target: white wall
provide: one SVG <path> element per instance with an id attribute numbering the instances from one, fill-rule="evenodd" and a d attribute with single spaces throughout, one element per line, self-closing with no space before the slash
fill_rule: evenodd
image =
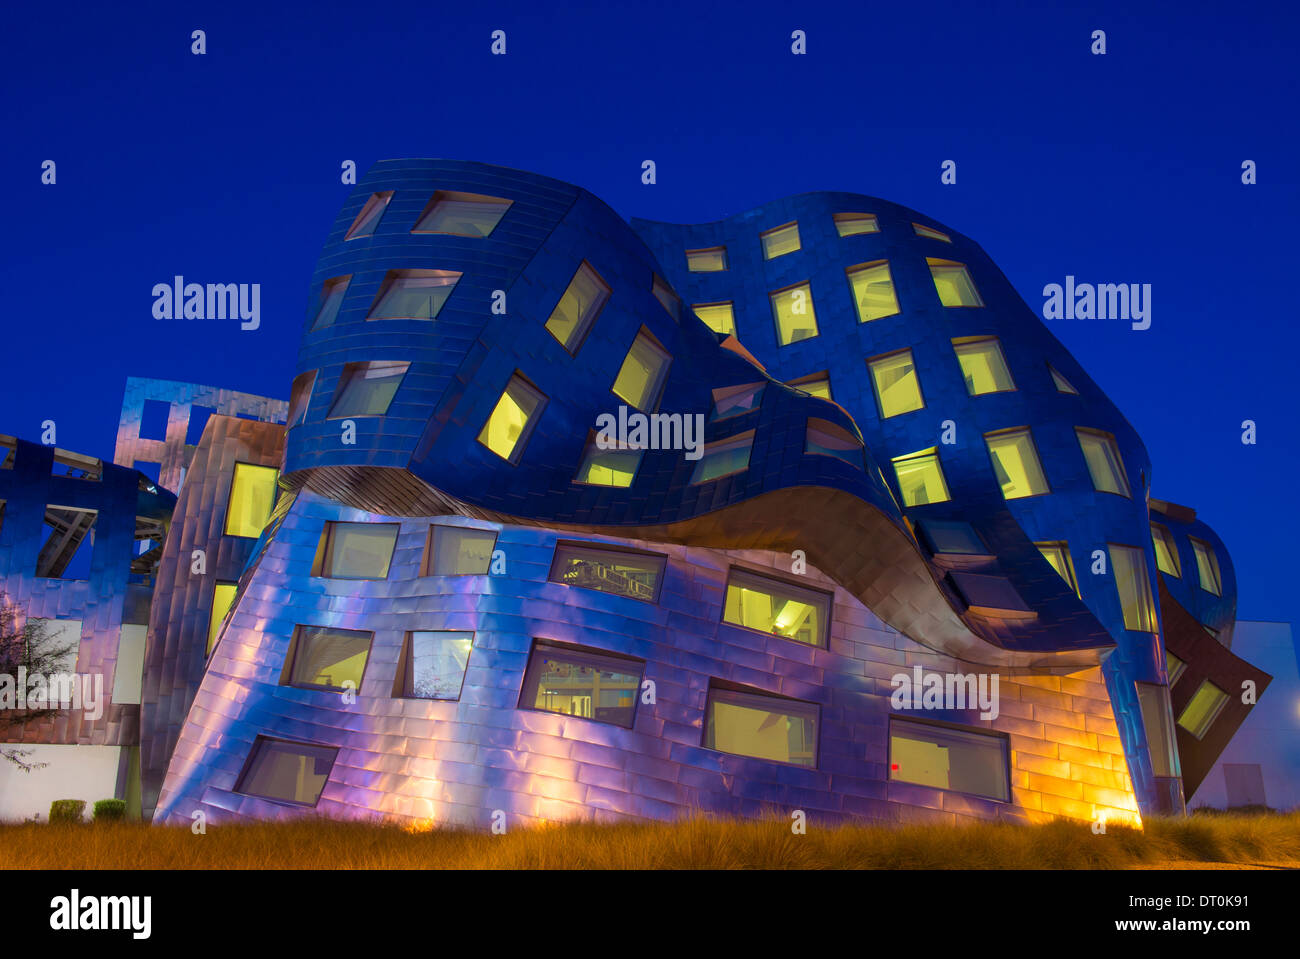
<path id="1" fill-rule="evenodd" d="M 23 757 L 25 762 L 46 762 L 46 767 L 25 772 L 6 760 L 0 759 L 0 820 L 24 820 L 38 815 L 43 822 L 47 820 L 51 802 L 58 799 L 85 799 L 87 804 L 85 814 L 89 820 L 95 800 L 114 798 L 122 746 L 0 744 L 0 748 L 29 750 L 30 754 Z"/>

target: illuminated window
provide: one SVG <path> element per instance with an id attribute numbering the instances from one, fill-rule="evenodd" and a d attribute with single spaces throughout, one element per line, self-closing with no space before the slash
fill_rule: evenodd
<path id="1" fill-rule="evenodd" d="M 235 787 L 235 792 L 267 799 L 315 807 L 329 777 L 338 749 L 309 743 L 291 742 L 258 736 L 245 766 Z"/>
<path id="2" fill-rule="evenodd" d="M 436 191 L 422 213 L 412 233 L 446 234 L 469 237 L 481 238 L 489 236 L 512 204 L 511 200 L 477 194 L 448 191 Z"/>
<path id="3" fill-rule="evenodd" d="M 393 195 L 393 191 L 385 191 L 372 194 L 366 202 L 344 237 L 344 241 L 371 236 L 377 227 Z"/>
<path id="4" fill-rule="evenodd" d="M 754 433 L 753 429 L 736 436 L 706 444 L 693 472 L 690 482 L 693 485 L 706 482 L 746 470 L 748 468 Z"/>
<path id="5" fill-rule="evenodd" d="M 876 233 L 880 232 L 876 215 L 862 213 L 839 213 L 832 216 L 840 237 Z"/>
<path id="6" fill-rule="evenodd" d="M 819 418 L 812 417 L 807 419 L 805 453 L 830 456 L 837 458 L 859 469 L 863 469 L 863 444 L 857 437 L 835 423 Z"/>
<path id="7" fill-rule="evenodd" d="M 37 557 L 36 576 L 42 578 L 52 578 L 72 580 L 89 580 L 98 511 L 81 508 L 47 504 L 44 515 L 44 538 Z"/>
<path id="8" fill-rule="evenodd" d="M 936 447 L 892 459 L 904 505 L 910 507 L 948 501 L 950 497 Z"/>
<path id="9" fill-rule="evenodd" d="M 1056 390 L 1062 393 L 1078 395 L 1077 389 L 1061 374 L 1053 367 L 1049 364 L 1048 368 L 1051 374 Z"/>
<path id="10" fill-rule="evenodd" d="M 206 650 L 206 655 L 210 656 L 216 644 L 222 624 L 232 605 L 237 592 L 237 583 L 219 582 L 215 586 L 210 616 Z"/>
<path id="11" fill-rule="evenodd" d="M 766 382 L 761 382 L 716 389 L 712 391 L 714 403 L 709 419 L 709 423 L 748 413 L 760 408 Z"/>
<path id="12" fill-rule="evenodd" d="M 313 576 L 346 579 L 386 579 L 397 539 L 399 523 L 371 523 L 327 522 L 319 541 L 312 572 Z"/>
<path id="13" fill-rule="evenodd" d="M 1027 427 L 984 434 L 996 477 L 1006 500 L 1049 493 L 1049 489 L 1043 473 L 1031 434 Z"/>
<path id="14" fill-rule="evenodd" d="M 1139 548 L 1108 544 L 1112 568 L 1123 612 L 1125 629 L 1147 632 L 1157 632 L 1155 610 L 1143 551 Z"/>
<path id="15" fill-rule="evenodd" d="M 953 347 L 960 365 L 968 392 L 972 396 L 1005 391 L 1012 391 L 1016 389 L 1005 362 L 998 339 L 991 338 L 965 338 L 953 340 Z"/>
<path id="16" fill-rule="evenodd" d="M 826 647 L 832 597 L 827 593 L 798 586 L 733 567 L 728 578 L 723 617 L 724 622 L 816 646 Z"/>
<path id="17" fill-rule="evenodd" d="M 367 317 L 369 321 L 399 319 L 431 320 L 436 317 L 454 289 L 462 274 L 455 271 L 422 269 L 389 270 Z"/>
<path id="18" fill-rule="evenodd" d="M 370 650 L 373 633 L 363 631 L 300 625 L 295 630 L 280 685 L 291 685 L 297 687 L 341 691 L 345 689 L 359 690 Z"/>
<path id="19" fill-rule="evenodd" d="M 624 360 L 612 388 L 613 393 L 631 406 L 643 411 L 652 411 L 657 404 L 670 361 L 669 355 L 649 333 L 643 328 L 638 334 Z"/>
<path id="20" fill-rule="evenodd" d="M 1144 683 L 1135 683 L 1143 723 L 1150 753 L 1154 775 L 1158 777 L 1173 777 L 1179 775 L 1176 741 L 1167 686 Z"/>
<path id="21" fill-rule="evenodd" d="M 478 441 L 508 462 L 515 463 L 526 444 L 528 436 L 539 418 L 545 397 L 517 372 L 512 377 L 478 436 Z"/>
<path id="22" fill-rule="evenodd" d="M 407 634 L 394 685 L 394 697 L 452 701 L 460 698 L 469 657 L 472 652 L 474 633 L 465 631 L 414 631 Z"/>
<path id="23" fill-rule="evenodd" d="M 771 259 L 797 251 L 801 248 L 797 222 L 793 222 L 764 232 L 760 235 L 765 259 Z"/>
<path id="24" fill-rule="evenodd" d="M 583 458 L 574 482 L 584 484 L 625 488 L 631 486 L 634 481 L 645 447 L 602 449 L 597 440 L 598 434 L 593 434 L 588 441 Z"/>
<path id="25" fill-rule="evenodd" d="M 520 701 L 521 708 L 557 713 L 632 728 L 644 669 L 644 661 L 537 641 L 534 646 L 524 681 Z"/>
<path id="26" fill-rule="evenodd" d="M 300 424 L 304 421 L 308 407 L 318 371 L 312 370 L 298 374 L 292 382 L 287 419 L 287 426 L 291 428 Z"/>
<path id="27" fill-rule="evenodd" d="M 951 238 L 946 234 L 936 229 L 917 223 L 913 222 L 912 225 L 917 236 L 939 240 L 943 242 L 951 243 Z"/>
<path id="28" fill-rule="evenodd" d="M 903 350 L 868 362 L 882 419 L 921 409 L 925 406 L 921 393 L 911 350 Z"/>
<path id="29" fill-rule="evenodd" d="M 1196 559 L 1200 588 L 1217 595 L 1221 595 L 1221 579 L 1219 566 L 1214 548 L 1208 543 L 1194 537 L 1189 537 Z"/>
<path id="30" fill-rule="evenodd" d="M 1187 663 L 1166 649 L 1165 656 L 1168 678 L 1168 684 L 1172 689 L 1187 667 Z"/>
<path id="31" fill-rule="evenodd" d="M 777 331 L 778 345 L 782 346 L 817 336 L 818 331 L 809 282 L 804 282 L 769 294 Z"/>
<path id="32" fill-rule="evenodd" d="M 742 692 L 711 685 L 706 706 L 704 747 L 730 754 L 815 768 L 817 757 L 818 707 L 814 704 L 772 695 Z"/>
<path id="33" fill-rule="evenodd" d="M 980 307 L 985 306 L 965 265 L 957 262 L 932 258 L 926 258 L 937 292 L 944 307 Z"/>
<path id="34" fill-rule="evenodd" d="M 1125 471 L 1114 437 L 1108 433 L 1076 427 L 1075 431 L 1087 464 L 1096 491 L 1115 493 L 1127 497 L 1131 495 Z"/>
<path id="35" fill-rule="evenodd" d="M 341 375 L 335 398 L 327 418 L 342 418 L 364 416 L 381 416 L 385 414 L 409 367 L 409 363 L 393 361 L 373 361 L 346 364 Z"/>
<path id="36" fill-rule="evenodd" d="M 674 321 L 679 321 L 681 301 L 677 295 L 665 281 L 655 274 L 652 281 L 652 292 Z"/>
<path id="37" fill-rule="evenodd" d="M 1067 543 L 1063 541 L 1039 542 L 1034 544 L 1043 556 L 1063 580 L 1081 597 L 1080 587 L 1074 569 L 1070 552 Z"/>
<path id="38" fill-rule="evenodd" d="M 699 319 L 715 332 L 725 335 L 734 335 L 736 331 L 733 302 L 721 302 L 710 304 L 695 304 L 693 309 Z"/>
<path id="39" fill-rule="evenodd" d="M 556 548 L 549 578 L 552 582 L 609 593 L 651 603 L 657 602 L 666 562 L 666 556 L 577 543 L 559 543 Z"/>
<path id="40" fill-rule="evenodd" d="M 686 251 L 688 271 L 693 272 L 718 272 L 727 270 L 727 263 L 725 246 L 712 248 Z"/>
<path id="41" fill-rule="evenodd" d="M 589 263 L 583 260 L 547 322 L 546 328 L 569 353 L 576 354 L 589 329 L 610 296 L 610 288 Z"/>
<path id="42" fill-rule="evenodd" d="M 851 267 L 846 270 L 860 323 L 891 316 L 899 313 L 899 306 L 888 261 L 880 260 Z"/>
<path id="43" fill-rule="evenodd" d="M 430 525 L 421 575 L 484 575 L 489 573 L 497 536 L 497 531 L 440 525 Z"/>
<path id="44" fill-rule="evenodd" d="M 278 494 L 278 470 L 274 468 L 243 463 L 236 463 L 233 475 L 224 528 L 225 535 L 249 538 L 258 538 L 269 519 Z"/>
<path id="45" fill-rule="evenodd" d="M 789 381 L 787 385 L 800 390 L 812 396 L 832 401 L 831 385 L 829 375 L 823 372 L 814 374 L 795 380 Z"/>
<path id="46" fill-rule="evenodd" d="M 1204 680 L 1184 709 L 1178 719 L 1178 724 L 1198 739 L 1203 738 L 1228 702 L 1228 694 L 1208 680 Z"/>
<path id="47" fill-rule="evenodd" d="M 1161 524 L 1151 523 L 1151 531 L 1157 566 L 1160 571 L 1168 575 L 1176 577 L 1181 576 L 1177 545 L 1169 529 Z"/>
<path id="48" fill-rule="evenodd" d="M 891 717 L 889 721 L 889 779 L 896 781 L 977 795 L 1000 801 L 1010 801 L 1008 739 L 1001 735 L 975 732 Z"/>

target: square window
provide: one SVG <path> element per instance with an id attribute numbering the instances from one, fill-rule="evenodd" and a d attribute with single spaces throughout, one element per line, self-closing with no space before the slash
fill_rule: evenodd
<path id="1" fill-rule="evenodd" d="M 1168 575 L 1175 577 L 1181 577 L 1177 545 L 1169 529 L 1161 524 L 1151 522 L 1151 530 L 1158 570 Z"/>
<path id="2" fill-rule="evenodd" d="M 725 247 L 718 247 L 686 251 L 687 266 L 689 272 L 719 272 L 728 270 Z"/>
<path id="3" fill-rule="evenodd" d="M 952 243 L 951 238 L 946 234 L 936 229 L 917 223 L 913 222 L 912 225 L 917 236 L 939 240 L 943 242 Z"/>
<path id="4" fill-rule="evenodd" d="M 235 463 L 223 532 L 227 535 L 248 538 L 256 538 L 260 536 L 270 517 L 278 495 L 278 469 L 244 463 Z"/>
<path id="5" fill-rule="evenodd" d="M 589 263 L 583 260 L 547 322 L 546 328 L 570 354 L 576 354 L 590 327 L 599 314 L 610 295 L 610 288 Z"/>
<path id="6" fill-rule="evenodd" d="M 733 302 L 721 302 L 710 304 L 695 304 L 693 309 L 699 319 L 715 332 L 724 335 L 734 335 L 736 331 Z"/>
<path id="7" fill-rule="evenodd" d="M 318 371 L 312 370 L 298 374 L 292 382 L 287 419 L 287 424 L 289 428 L 299 425 L 304 421 Z"/>
<path id="8" fill-rule="evenodd" d="M 407 634 L 398 672 L 395 678 L 394 697 L 435 700 L 454 701 L 460 698 L 469 657 L 472 652 L 474 633 L 465 631 L 414 631 Z"/>
<path id="9" fill-rule="evenodd" d="M 709 418 L 710 423 L 755 411 L 760 408 L 766 383 L 760 382 L 715 389 L 712 391 L 713 405 Z"/>
<path id="10" fill-rule="evenodd" d="M 680 298 L 664 280 L 655 274 L 652 280 L 652 292 L 675 322 L 679 321 L 681 302 Z"/>
<path id="11" fill-rule="evenodd" d="M 1081 593 L 1068 545 L 1065 541 L 1051 541 L 1034 543 L 1040 552 L 1057 573 L 1081 599 Z"/>
<path id="12" fill-rule="evenodd" d="M 657 602 L 666 562 L 666 556 L 577 543 L 562 542 L 557 544 L 549 577 L 550 581 L 570 586 L 595 590 L 651 603 Z"/>
<path id="13" fill-rule="evenodd" d="M 950 496 L 942 470 L 936 446 L 932 448 L 892 459 L 904 506 L 909 507 L 948 501 Z"/>
<path id="14" fill-rule="evenodd" d="M 555 644 L 536 642 L 532 651 L 521 694 L 520 708 L 563 714 L 632 728 L 644 670 L 644 661 Z"/>
<path id="15" fill-rule="evenodd" d="M 723 616 L 724 622 L 819 647 L 826 647 L 832 599 L 829 594 L 733 567 L 728 578 Z"/>
<path id="16" fill-rule="evenodd" d="M 793 222 L 764 232 L 760 236 L 765 259 L 771 259 L 797 251 L 801 248 L 797 222 Z"/>
<path id="17" fill-rule="evenodd" d="M 804 282 L 769 294 L 774 318 L 776 324 L 778 345 L 781 346 L 818 336 L 818 330 L 809 282 Z"/>
<path id="18" fill-rule="evenodd" d="M 1008 500 L 1050 493 L 1029 428 L 1021 428 L 987 433 L 985 437 L 995 476 L 1004 496 Z"/>
<path id="19" fill-rule="evenodd" d="M 1202 739 L 1207 733 L 1228 702 L 1228 694 L 1209 680 L 1204 680 L 1184 709 L 1178 719 L 1178 724 L 1198 739 Z"/>
<path id="20" fill-rule="evenodd" d="M 1053 380 L 1055 388 L 1059 392 L 1069 394 L 1078 395 L 1078 391 L 1062 374 L 1049 364 L 1048 368 Z"/>
<path id="21" fill-rule="evenodd" d="M 866 322 L 898 314 L 900 310 L 888 261 L 880 260 L 851 267 L 846 270 L 858 316 L 859 322 Z"/>
<path id="22" fill-rule="evenodd" d="M 421 575 L 488 575 L 497 537 L 497 531 L 440 525 L 431 525 L 425 555 L 424 567 Z"/>
<path id="23" fill-rule="evenodd" d="M 1108 433 L 1076 427 L 1075 431 L 1088 467 L 1096 491 L 1113 493 L 1127 497 L 1131 495 L 1126 475 L 1114 437 Z"/>
<path id="24" fill-rule="evenodd" d="M 387 578 L 400 527 L 397 523 L 337 522 L 326 522 L 318 547 L 312 571 L 313 576 L 329 578 L 367 580 L 382 580 Z"/>
<path id="25" fill-rule="evenodd" d="M 812 417 L 807 420 L 806 431 L 805 453 L 835 457 L 858 469 L 863 469 L 863 444 L 859 439 L 839 425 L 823 419 Z"/>
<path id="26" fill-rule="evenodd" d="M 889 721 L 889 780 L 977 795 L 1003 802 L 1010 801 L 1008 743 L 1006 736 L 959 729 L 891 717 Z"/>
<path id="27" fill-rule="evenodd" d="M 1138 548 L 1112 544 L 1108 544 L 1112 568 L 1122 608 L 1125 629 L 1153 633 L 1157 631 L 1155 610 L 1147 570 L 1144 551 Z"/>
<path id="28" fill-rule="evenodd" d="M 513 464 L 517 462 L 538 419 L 546 398 L 520 374 L 515 372 L 478 437 L 479 442 L 507 461 Z"/>
<path id="29" fill-rule="evenodd" d="M 729 754 L 808 767 L 816 767 L 817 749 L 818 706 L 814 704 L 767 694 L 743 692 L 711 685 L 706 706 L 704 747 Z"/>
<path id="30" fill-rule="evenodd" d="M 258 736 L 234 792 L 268 799 L 308 806 L 316 806 L 329 776 L 339 749 L 309 743 L 291 742 Z"/>
<path id="31" fill-rule="evenodd" d="M 813 396 L 833 402 L 829 374 L 822 372 L 798 379 L 789 381 L 787 385 Z"/>
<path id="32" fill-rule="evenodd" d="M 1004 391 L 1012 391 L 1016 389 L 1009 372 L 998 339 L 991 338 L 965 338 L 953 340 L 953 347 L 961 369 L 969 395 L 973 396 Z"/>
<path id="33" fill-rule="evenodd" d="M 385 415 L 409 367 L 409 363 L 396 361 L 371 361 L 345 364 L 336 392 L 336 396 L 327 418 L 338 418 Z"/>
<path id="34" fill-rule="evenodd" d="M 364 631 L 300 625 L 296 629 L 288 654 L 286 666 L 280 684 L 305 688 L 338 691 L 360 689 L 373 637 L 372 633 Z"/>
<path id="35" fill-rule="evenodd" d="M 700 484 L 747 470 L 755 431 L 750 430 L 742 434 L 706 444 L 700 458 L 697 462 L 690 481 L 691 485 Z"/>
<path id="36" fill-rule="evenodd" d="M 511 200 L 477 194 L 448 191 L 436 191 L 422 213 L 411 233 L 445 234 L 468 237 L 484 238 L 489 236 L 512 204 Z"/>
<path id="37" fill-rule="evenodd" d="M 581 465 L 574 479 L 575 483 L 623 488 L 630 487 L 634 481 L 644 452 L 644 448 L 619 448 L 616 443 L 608 448 L 601 448 L 598 434 L 593 434 L 588 440 Z"/>
<path id="38" fill-rule="evenodd" d="M 206 656 L 210 656 L 217 643 L 221 628 L 229 612 L 237 593 L 237 584 L 226 582 L 217 582 L 214 588 L 213 600 L 209 618 L 209 624 L 206 649 Z"/>
<path id="39" fill-rule="evenodd" d="M 331 327 L 336 320 L 351 279 L 351 274 L 327 279 L 323 284 L 318 296 L 313 314 L 312 331 Z"/>
<path id="40" fill-rule="evenodd" d="M 883 419 L 924 408 L 924 404 L 911 350 L 903 350 L 896 353 L 868 361 L 880 413 Z"/>
<path id="41" fill-rule="evenodd" d="M 139 434 L 139 438 L 151 440 L 165 441 L 171 408 L 170 402 L 146 399 L 143 405 Z"/>
<path id="42" fill-rule="evenodd" d="M 1200 588 L 1216 595 L 1221 595 L 1221 582 L 1220 571 L 1215 550 L 1210 544 L 1194 537 L 1189 537 L 1196 560 Z"/>
<path id="43" fill-rule="evenodd" d="M 393 195 L 393 191 L 375 192 L 369 197 L 343 239 L 347 241 L 373 235 Z"/>
<path id="44" fill-rule="evenodd" d="M 844 237 L 856 235 L 878 233 L 879 227 L 877 219 L 875 215 L 863 213 L 839 213 L 832 216 L 839 236 Z"/>
<path id="45" fill-rule="evenodd" d="M 367 317 L 368 321 L 399 319 L 434 320 L 456 286 L 462 274 L 455 271 L 424 269 L 418 270 L 389 270 Z"/>
<path id="46" fill-rule="evenodd" d="M 35 575 L 40 578 L 55 578 L 73 580 L 89 580 L 94 545 L 97 511 L 57 505 L 47 505 L 44 516 L 45 538 L 38 555 Z"/>
<path id="47" fill-rule="evenodd" d="M 943 306 L 948 307 L 983 307 L 984 304 L 965 265 L 957 262 L 932 258 L 927 259 L 933 281 Z"/>
<path id="48" fill-rule="evenodd" d="M 612 387 L 612 392 L 631 406 L 642 411 L 652 411 L 657 404 L 670 362 L 670 356 L 644 328 L 638 334 L 628 352 Z"/>

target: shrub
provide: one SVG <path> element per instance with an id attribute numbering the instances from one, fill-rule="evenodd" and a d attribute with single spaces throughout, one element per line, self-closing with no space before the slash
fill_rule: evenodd
<path id="1" fill-rule="evenodd" d="M 50 809 L 49 818 L 49 823 L 64 822 L 82 822 L 86 804 L 86 800 L 65 799 L 52 801 Z"/>
<path id="2" fill-rule="evenodd" d="M 126 804 L 125 800 L 113 798 L 96 801 L 93 807 L 93 821 L 117 821 L 125 819 L 126 811 Z"/>

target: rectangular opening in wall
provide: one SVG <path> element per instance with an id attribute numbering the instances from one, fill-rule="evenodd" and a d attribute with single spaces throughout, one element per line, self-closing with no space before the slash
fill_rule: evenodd
<path id="1" fill-rule="evenodd" d="M 325 578 L 382 580 L 387 578 L 400 527 L 398 523 L 356 523 L 331 521 L 326 523 L 319 541 L 311 575 Z"/>
<path id="2" fill-rule="evenodd" d="M 562 542 L 557 544 L 549 577 L 551 581 L 571 586 L 600 591 L 652 603 L 657 602 L 666 562 L 664 555 L 570 542 Z"/>
<path id="3" fill-rule="evenodd" d="M 354 690 L 360 689 L 373 637 L 372 632 L 324 627 L 298 625 L 291 642 L 280 684 L 304 688 L 340 691 L 350 688 Z"/>
<path id="4" fill-rule="evenodd" d="M 395 679 L 393 697 L 453 701 L 460 698 L 469 657 L 472 652 L 474 633 L 467 631 L 413 631 L 407 632 Z"/>
<path id="5" fill-rule="evenodd" d="M 316 806 L 327 781 L 338 753 L 338 748 L 309 743 L 287 741 L 258 735 L 235 787 L 235 792 L 268 799 L 308 806 Z"/>
<path id="6" fill-rule="evenodd" d="M 91 481 L 100 481 L 103 473 L 103 462 L 96 458 L 63 450 L 55 449 L 51 475 Z"/>
<path id="7" fill-rule="evenodd" d="M 1005 735 L 967 730 L 912 720 L 890 717 L 889 779 L 896 781 L 966 793 L 1005 802 L 1010 800 L 1008 739 Z"/>
<path id="8" fill-rule="evenodd" d="M 736 755 L 809 767 L 816 767 L 819 708 L 816 704 L 755 691 L 749 692 L 715 685 L 710 687 L 706 709 L 704 747 Z"/>
<path id="9" fill-rule="evenodd" d="M 557 713 L 632 728 L 644 669 L 644 661 L 583 648 L 539 641 L 534 646 L 521 693 L 520 708 Z"/>
<path id="10" fill-rule="evenodd" d="M 832 599 L 830 594 L 733 567 L 728 578 L 723 616 L 724 622 L 816 646 L 826 647 Z"/>
<path id="11" fill-rule="evenodd" d="M 425 559 L 421 575 L 485 575 L 489 573 L 497 536 L 497 531 L 438 525 L 430 525 L 425 553 Z"/>
<path id="12" fill-rule="evenodd" d="M 49 504 L 46 509 L 44 519 L 44 540 L 37 559 L 36 576 L 42 578 L 54 578 L 74 580 L 85 580 L 89 578 L 95 535 L 97 511 Z"/>
<path id="13" fill-rule="evenodd" d="M 1155 684 L 1134 683 L 1138 698 L 1154 775 L 1163 778 L 1179 776 L 1180 772 L 1169 696 L 1167 687 Z"/>
<path id="14" fill-rule="evenodd" d="M 210 656 L 217 643 L 221 627 L 232 605 L 237 592 L 237 584 L 229 582 L 217 582 L 215 585 L 212 606 L 210 614 L 206 650 L 206 655 Z"/>

